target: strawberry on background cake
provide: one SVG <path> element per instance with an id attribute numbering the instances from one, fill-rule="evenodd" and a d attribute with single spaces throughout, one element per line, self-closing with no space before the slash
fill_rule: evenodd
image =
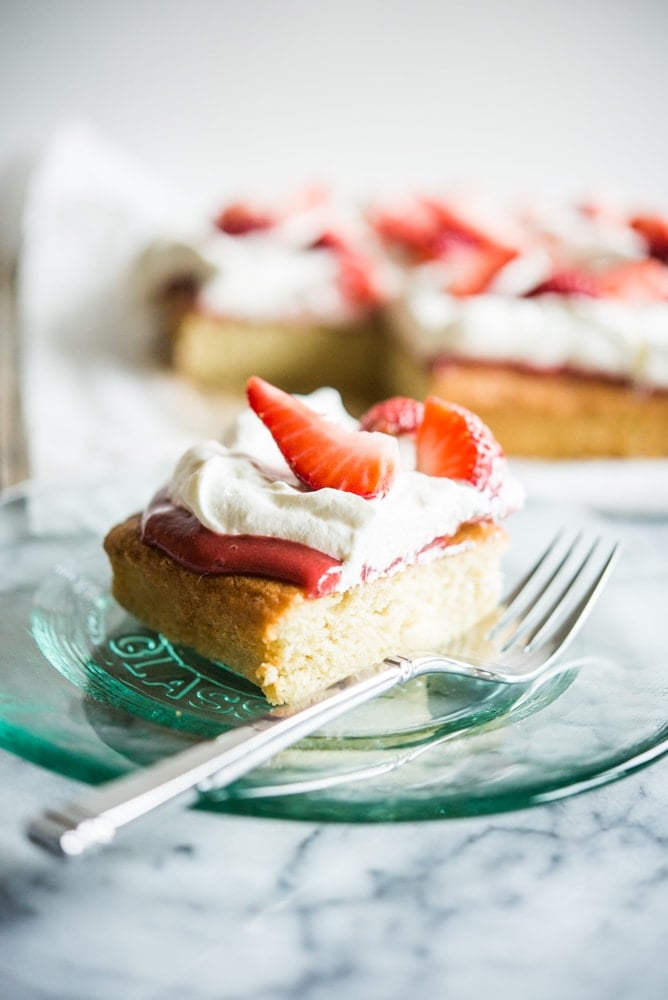
<path id="1" fill-rule="evenodd" d="M 258 685 L 272 704 L 299 704 L 341 679 L 396 652 L 443 647 L 491 613 L 499 600 L 505 532 L 500 522 L 523 503 L 523 490 L 510 474 L 502 449 L 482 420 L 466 409 L 438 398 L 392 398 L 375 405 L 358 421 L 346 412 L 336 391 L 324 388 L 300 399 L 253 375 L 247 385 L 248 405 L 221 441 L 208 441 L 185 452 L 169 481 L 143 512 L 112 528 L 104 542 L 113 569 L 113 591 L 120 604 L 147 625 L 221 663 Z"/>
<path id="2" fill-rule="evenodd" d="M 375 376 L 379 334 L 375 320 L 380 306 L 392 295 L 394 274 L 382 252 L 376 235 L 354 204 L 337 200 L 324 188 L 311 187 L 282 202 L 234 201 L 221 208 L 207 234 L 189 256 L 168 245 L 154 246 L 141 263 L 154 287 L 158 273 L 172 271 L 172 279 L 159 286 L 162 321 L 167 330 L 174 369 L 202 386 L 234 392 L 242 391 L 247 379 L 255 372 L 296 392 L 310 392 L 327 380 L 341 389 L 349 405 L 362 406 L 382 392 L 379 375 Z"/>
<path id="3" fill-rule="evenodd" d="M 148 285 L 158 289 L 164 325 L 168 328 L 174 369 L 196 384 L 240 397 L 248 377 L 255 372 L 293 392 L 309 392 L 326 382 L 340 390 L 349 409 L 358 414 L 372 402 L 389 395 L 438 396 L 458 402 L 479 414 L 511 454 L 544 458 L 640 457 L 668 456 L 668 216 L 592 201 L 580 204 L 536 200 L 508 206 L 460 192 L 449 197 L 407 194 L 367 203 L 337 198 L 322 188 L 309 188 L 281 203 L 233 202 L 223 207 L 198 247 L 155 246 L 146 255 L 142 264 Z"/>
<path id="4" fill-rule="evenodd" d="M 524 205 L 491 222 L 472 204 L 418 197 L 375 209 L 372 220 L 390 255 L 401 262 L 404 278 L 402 293 L 387 306 L 385 323 L 391 342 L 388 348 L 388 390 L 421 395 L 431 391 L 475 409 L 491 427 L 509 453 L 546 458 L 668 455 L 668 221 L 661 216 L 635 213 L 593 203 L 576 206 L 548 203 Z"/>

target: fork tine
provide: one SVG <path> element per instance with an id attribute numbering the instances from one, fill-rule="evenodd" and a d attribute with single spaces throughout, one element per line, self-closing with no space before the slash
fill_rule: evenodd
<path id="1" fill-rule="evenodd" d="M 493 642 L 491 650 L 486 647 L 482 657 L 462 651 L 452 655 L 442 652 L 426 652 L 410 657 L 402 656 L 390 657 L 385 660 L 408 668 L 406 678 L 430 673 L 455 674 L 497 683 L 526 684 L 546 674 L 554 659 L 569 643 L 585 620 L 613 569 L 619 549 L 619 544 L 601 537 L 585 540 L 581 530 L 572 538 L 573 533 L 562 530 L 551 543 L 536 564 L 514 589 L 511 603 L 528 605 L 527 611 L 517 611 L 512 627 L 516 630 L 512 640 Z M 561 544 L 565 534 L 567 548 L 565 556 Z M 553 556 L 544 566 L 546 555 Z M 559 560 L 557 567 L 553 568 L 555 559 Z"/>
<path id="2" fill-rule="evenodd" d="M 574 569 L 571 564 L 582 538 L 580 531 L 567 550 L 522 618 L 516 624 L 514 631 L 506 637 L 500 651 L 505 651 L 518 643 L 524 647 L 556 610 L 570 591 L 573 585 L 584 570 L 598 543 L 596 538 Z M 526 636 L 523 643 L 519 641 Z"/>
<path id="3" fill-rule="evenodd" d="M 489 632 L 488 637 L 492 639 L 508 626 L 512 620 L 524 611 L 531 600 L 535 604 L 560 571 L 581 538 L 580 531 L 571 542 L 566 552 L 546 582 L 542 585 L 542 589 L 536 593 L 536 589 L 549 563 L 550 558 L 557 549 L 566 533 L 562 527 L 557 533 L 535 563 L 512 589 L 502 600 L 505 610 Z"/>
<path id="4" fill-rule="evenodd" d="M 555 535 L 544 551 L 543 551 L 534 564 L 510 591 L 503 598 L 503 603 L 509 606 L 514 602 L 534 576 L 538 573 L 545 561 L 556 547 L 565 533 L 565 529 L 561 528 Z"/>
<path id="5" fill-rule="evenodd" d="M 538 645 L 551 646 L 550 658 L 569 643 L 583 623 L 614 566 L 619 550 L 619 544 L 615 543 L 607 547 L 599 557 L 603 562 L 593 579 L 577 602 L 563 618 L 562 599 L 570 588 L 566 588 L 564 594 L 553 606 L 551 611 L 543 619 L 528 638 L 525 648 L 526 652 L 534 651 Z M 577 572 L 572 578 L 571 585 L 574 587 L 585 571 L 585 567 L 590 570 L 595 551 L 603 543 L 599 538 L 590 549 Z"/>

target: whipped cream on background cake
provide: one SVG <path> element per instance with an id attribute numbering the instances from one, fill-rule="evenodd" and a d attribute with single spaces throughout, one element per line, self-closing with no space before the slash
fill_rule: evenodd
<path id="1" fill-rule="evenodd" d="M 242 202 L 231 204 L 195 245 L 162 242 L 151 247 L 141 264 L 145 282 L 155 289 L 170 273 L 191 275 L 198 284 L 197 309 L 213 316 L 256 323 L 345 325 L 359 319 L 397 292 L 397 274 L 382 252 L 377 238 L 355 203 L 336 200 L 327 192 L 306 190 L 289 202 L 269 207 Z"/>
<path id="2" fill-rule="evenodd" d="M 462 223 L 461 244 L 443 239 L 443 249 L 416 245 L 429 259 L 410 259 L 416 250 L 415 235 L 409 228 L 414 214 L 390 216 L 405 267 L 403 293 L 388 309 L 393 333 L 417 360 L 431 362 L 443 356 L 466 360 L 498 362 L 545 370 L 568 369 L 622 379 L 649 387 L 668 388 L 668 272 L 665 247 L 657 251 L 632 223 L 633 217 L 618 210 L 599 208 L 585 209 L 558 203 L 536 202 L 489 222 L 466 203 L 454 224 Z M 479 238 L 483 255 L 486 238 L 512 249 L 514 254 L 479 290 L 463 295 L 450 292 L 451 282 L 457 278 L 457 252 L 467 245 L 469 220 L 477 226 L 470 243 Z M 448 211 L 448 202 L 435 206 Z M 410 242 L 402 249 L 402 238 Z"/>
<path id="3" fill-rule="evenodd" d="M 196 245 L 159 244 L 146 254 L 141 267 L 147 286 L 156 288 L 171 274 L 192 274 L 199 286 L 197 306 L 203 313 L 255 323 L 346 325 L 384 306 L 388 330 L 417 361 L 428 364 L 441 357 L 511 364 L 546 371 L 565 369 L 624 380 L 650 388 L 668 388 L 668 220 L 662 216 L 639 216 L 626 209 L 604 205 L 581 206 L 543 199 L 506 207 L 459 194 L 448 199 L 408 196 L 375 206 L 307 191 L 285 205 L 266 209 L 247 203 L 232 204 Z M 652 243 L 652 225 L 662 226 L 657 244 Z M 629 274 L 608 281 L 608 276 L 627 267 Z M 461 254 L 472 253 L 462 272 Z M 601 279 L 600 287 L 589 293 L 586 288 Z M 483 263 L 492 254 L 488 271 Z"/>
<path id="4" fill-rule="evenodd" d="M 203 258 L 215 268 L 215 276 L 202 287 L 198 303 L 200 309 L 218 316 L 242 317 L 254 321 L 326 320 L 330 322 L 343 322 L 353 317 L 356 311 L 343 295 L 337 284 L 338 263 L 334 254 L 327 250 L 311 249 L 288 243 L 260 234 L 237 238 L 219 234 L 212 237 L 203 248 Z"/>
<path id="5" fill-rule="evenodd" d="M 567 368 L 619 378 L 650 386 L 668 388 L 668 303 L 638 303 L 570 296 L 546 295 L 533 299 L 489 294 L 460 299 L 433 288 L 415 286 L 409 290 L 403 300 L 392 308 L 393 327 L 397 337 L 416 358 L 431 362 L 444 355 L 464 360 L 493 361 L 549 370 Z"/>
<path id="6" fill-rule="evenodd" d="M 426 475 L 414 470 L 414 451 L 408 436 L 401 441 L 402 467 L 387 496 L 371 499 L 333 488 L 309 490 L 292 473 L 266 427 L 251 410 L 243 412 L 223 442 L 209 441 L 188 450 L 178 463 L 167 489 L 171 502 L 190 511 L 203 526 L 218 534 L 240 534 L 279 538 L 301 543 L 342 561 L 342 571 L 336 589 L 345 590 L 361 582 L 401 569 L 406 563 L 424 562 L 442 555 L 441 547 L 425 548 L 437 538 L 454 535 L 463 523 L 486 519 L 499 520 L 522 505 L 524 495 L 521 486 L 508 473 L 504 458 L 498 459 L 493 492 L 447 478 Z M 344 410 L 338 392 L 325 388 L 303 399 L 310 407 L 351 429 L 358 425 Z"/>

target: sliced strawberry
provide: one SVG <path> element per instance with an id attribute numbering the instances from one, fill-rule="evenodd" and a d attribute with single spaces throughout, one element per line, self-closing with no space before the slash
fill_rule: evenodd
<path id="1" fill-rule="evenodd" d="M 256 231 L 269 229 L 280 224 L 290 217 L 309 211 L 320 205 L 324 204 L 328 196 L 326 188 L 313 185 L 302 188 L 291 197 L 275 203 L 270 206 L 243 200 L 231 203 L 221 211 L 214 221 L 217 228 L 229 235 L 244 235 Z"/>
<path id="2" fill-rule="evenodd" d="M 458 298 L 480 294 L 486 290 L 497 273 L 509 260 L 508 252 L 503 248 L 492 245 L 463 246 L 444 258 L 449 272 L 446 290 Z"/>
<path id="3" fill-rule="evenodd" d="M 385 434 L 350 431 L 334 423 L 311 409 L 298 399 L 254 375 L 247 383 L 247 394 L 250 406 L 268 428 L 291 469 L 300 480 L 313 490 L 328 487 L 356 494 L 367 499 L 384 496 L 389 490 L 399 466 L 399 453 L 397 441 Z"/>
<path id="4" fill-rule="evenodd" d="M 386 290 L 380 276 L 378 269 L 372 260 L 362 254 L 353 252 L 344 252 L 339 254 L 339 264 L 338 283 L 341 293 L 345 300 L 355 306 L 369 307 L 382 304 L 386 298 Z"/>
<path id="5" fill-rule="evenodd" d="M 433 255 L 430 249 L 438 238 L 442 228 L 438 218 L 431 207 L 419 199 L 413 199 L 407 204 L 394 209 L 382 207 L 371 214 L 371 225 L 379 236 L 386 244 L 404 251 L 413 260 L 427 260 Z"/>
<path id="6" fill-rule="evenodd" d="M 630 221 L 632 228 L 646 239 L 649 255 L 668 265 L 668 218 L 658 215 L 642 214 L 634 216 Z"/>
<path id="7" fill-rule="evenodd" d="M 440 259 L 446 262 L 451 275 L 446 289 L 453 295 L 462 296 L 480 294 L 486 289 L 498 271 L 517 256 L 517 249 L 501 243 L 489 233 L 460 215 L 445 202 L 435 199 L 424 199 L 424 203 L 438 221 L 439 232 L 431 247 L 432 259 Z"/>
<path id="8" fill-rule="evenodd" d="M 344 300 L 352 305 L 365 307 L 379 305 L 386 300 L 386 291 L 376 263 L 372 258 L 356 249 L 353 240 L 343 232 L 332 228 L 324 229 L 317 239 L 310 244 L 310 248 L 315 250 L 320 249 L 331 251 L 337 258 L 338 268 L 337 283 Z"/>
<path id="9" fill-rule="evenodd" d="M 380 432 L 394 436 L 416 433 L 423 419 L 424 411 L 424 404 L 408 397 L 396 396 L 377 403 L 364 413 L 360 419 L 360 426 L 362 430 Z"/>
<path id="10" fill-rule="evenodd" d="M 322 249 L 331 251 L 337 258 L 338 268 L 337 283 L 344 300 L 355 306 L 376 306 L 385 301 L 387 293 L 376 262 L 372 257 L 356 248 L 353 239 L 341 230 L 327 227 L 311 245 L 311 249 Z"/>
<path id="11" fill-rule="evenodd" d="M 417 264 L 432 261 L 444 261 L 448 268 L 447 291 L 456 296 L 464 296 L 478 294 L 485 290 L 497 272 L 518 254 L 516 250 L 502 244 L 478 227 L 460 216 L 445 202 L 435 198 L 420 197 L 395 212 L 385 211 L 377 214 L 372 223 L 383 240 L 393 246 L 397 246 L 408 255 L 411 263 Z"/>
<path id="12" fill-rule="evenodd" d="M 573 269 L 555 271 L 551 276 L 526 293 L 526 297 L 532 297 L 547 294 L 570 295 L 578 295 L 592 297 L 601 297 L 602 291 L 597 276 L 581 269 Z"/>
<path id="13" fill-rule="evenodd" d="M 654 301 L 668 298 L 668 267 L 657 260 L 650 258 L 645 260 L 629 261 L 608 268 L 601 276 L 600 281 L 605 294 L 614 298 L 633 301 Z"/>
<path id="14" fill-rule="evenodd" d="M 245 235 L 251 232 L 272 228 L 277 222 L 277 217 L 265 209 L 253 206 L 246 202 L 239 201 L 231 204 L 222 210 L 215 220 L 215 224 L 218 229 L 229 235 Z"/>
<path id="15" fill-rule="evenodd" d="M 350 240 L 341 232 L 332 228 L 326 228 L 310 245 L 312 249 L 324 249 L 339 252 L 347 252 L 350 248 Z"/>
<path id="16" fill-rule="evenodd" d="M 503 451 L 490 430 L 477 415 L 463 407 L 436 397 L 428 397 L 425 403 L 424 418 L 417 434 L 416 449 L 416 466 L 419 471 L 432 476 L 444 477 L 467 482 L 481 490 L 493 492 L 498 488 L 497 477 L 499 460 L 503 458 Z"/>

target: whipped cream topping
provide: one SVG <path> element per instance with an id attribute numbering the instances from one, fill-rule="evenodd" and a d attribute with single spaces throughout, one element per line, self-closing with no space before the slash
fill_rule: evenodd
<path id="1" fill-rule="evenodd" d="M 242 317 L 255 321 L 274 321 L 278 318 L 285 321 L 322 319 L 337 323 L 352 319 L 358 310 L 344 296 L 338 282 L 339 264 L 335 254 L 326 249 L 315 249 L 280 239 L 274 230 L 235 237 L 221 233 L 213 235 L 202 248 L 202 256 L 212 269 L 214 277 L 202 286 L 199 302 L 201 309 L 217 315 Z"/>
<path id="2" fill-rule="evenodd" d="M 646 256 L 647 250 L 644 239 L 630 227 L 620 211 L 609 209 L 604 211 L 587 213 L 576 206 L 544 200 L 534 202 L 521 213 L 526 235 L 526 243 L 539 243 L 549 248 L 555 262 L 571 266 L 598 266 L 628 260 L 638 260 Z"/>
<path id="3" fill-rule="evenodd" d="M 548 370 L 568 368 L 620 378 L 651 387 L 668 389 L 668 302 L 640 303 L 572 296 L 544 295 L 534 299 L 490 294 L 458 299 L 435 288 L 416 286 L 391 308 L 393 327 L 397 336 L 418 360 L 433 361 L 444 355 L 465 360 L 494 361 Z"/>
<path id="4" fill-rule="evenodd" d="M 499 362 L 546 370 L 571 369 L 626 380 L 648 387 L 668 388 L 668 300 L 660 297 L 605 296 L 597 297 L 564 293 L 542 294 L 536 298 L 524 297 L 558 272 L 604 273 L 607 268 L 641 263 L 648 259 L 648 243 L 631 225 L 629 210 L 594 205 L 589 211 L 577 206 L 543 200 L 525 204 L 509 214 L 501 228 L 501 238 L 516 250 L 516 256 L 500 268 L 483 292 L 460 297 L 449 293 L 448 257 L 416 263 L 406 270 L 402 296 L 388 307 L 392 331 L 418 361 L 431 362 L 443 356 L 466 360 Z M 493 229 L 467 204 L 462 204 L 465 219 L 473 218 L 485 232 L 499 235 L 499 224 Z"/>
<path id="5" fill-rule="evenodd" d="M 483 519 L 499 520 L 522 505 L 524 495 L 521 486 L 508 475 L 505 460 L 500 458 L 494 479 L 502 484 L 494 496 L 461 482 L 424 475 L 413 468 L 415 453 L 407 439 L 402 442 L 403 467 L 386 497 L 369 500 L 335 489 L 310 490 L 294 477 L 267 429 L 251 410 L 243 412 L 224 441 L 207 441 L 188 450 L 179 462 L 167 488 L 171 501 L 192 513 L 203 526 L 218 534 L 240 534 L 279 538 L 301 543 L 342 561 L 341 575 L 336 589 L 341 590 L 400 569 L 403 565 L 438 557 L 439 550 L 425 550 L 436 538 L 453 536 L 462 524 Z M 303 399 L 310 407 L 349 428 L 358 425 L 344 410 L 338 391 L 323 389 Z"/>
<path id="6" fill-rule="evenodd" d="M 148 249 L 139 265 L 144 285 L 155 290 L 166 284 L 166 277 L 183 275 L 191 277 L 199 284 L 198 307 L 213 315 L 257 322 L 346 324 L 360 318 L 373 306 L 397 293 L 398 279 L 395 270 L 382 253 L 378 240 L 359 209 L 353 203 L 341 202 L 324 194 L 313 201 L 292 207 L 262 227 L 233 235 L 215 227 L 200 235 L 189 245 L 182 242 L 159 241 Z M 346 263 L 350 261 L 349 254 L 354 254 L 357 266 L 368 276 L 372 301 L 357 297 L 346 278 Z"/>

